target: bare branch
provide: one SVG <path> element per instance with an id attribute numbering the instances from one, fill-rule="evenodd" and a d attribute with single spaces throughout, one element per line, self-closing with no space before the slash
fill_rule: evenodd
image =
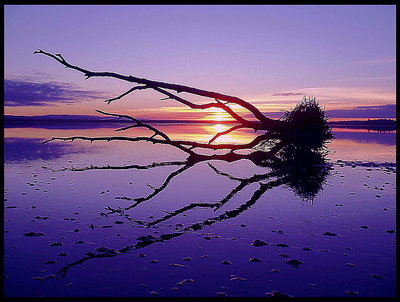
<path id="1" fill-rule="evenodd" d="M 192 155 L 198 155 L 190 149 L 197 148 L 201 148 L 215 150 L 228 149 L 232 151 L 237 150 L 245 149 L 249 149 L 255 146 L 262 141 L 272 139 L 278 139 L 280 138 L 278 134 L 270 133 L 265 133 L 254 138 L 251 142 L 243 144 L 223 144 L 211 145 L 207 143 L 201 143 L 192 141 L 174 140 L 164 140 L 158 139 L 151 137 L 127 137 L 123 136 L 101 137 L 87 137 L 83 136 L 61 137 L 54 137 L 41 143 L 44 144 L 56 140 L 66 141 L 70 140 L 71 142 L 77 139 L 81 140 L 94 141 L 130 141 L 135 142 L 142 141 L 151 142 L 155 144 L 159 144 L 170 145 L 180 149 L 183 151 Z"/>
<path id="2" fill-rule="evenodd" d="M 145 85 L 143 86 L 136 86 L 130 89 L 124 93 L 114 98 L 103 101 L 107 103 L 108 106 L 112 101 L 114 101 L 120 99 L 124 96 L 136 90 L 141 90 L 149 88 L 149 87 Z"/>
<path id="3" fill-rule="evenodd" d="M 120 128 L 115 130 L 115 132 L 122 131 L 137 127 L 140 127 L 140 125 L 136 124 L 134 125 L 128 126 Z"/>
<path id="4" fill-rule="evenodd" d="M 150 137 L 125 137 L 121 136 L 105 137 L 92 137 L 78 136 L 74 136 L 72 137 L 54 137 L 50 139 L 43 142 L 41 143 L 43 144 L 56 140 L 68 141 L 69 140 L 72 142 L 77 139 L 82 140 L 86 140 L 91 142 L 96 141 L 108 141 L 108 142 L 116 140 L 117 141 L 126 141 L 137 142 L 141 141 L 150 142 L 154 143 L 170 145 L 175 147 L 189 154 L 194 154 L 194 152 L 183 146 L 178 142 L 176 142 L 169 140 L 163 140 L 157 139 Z"/>
<path id="5" fill-rule="evenodd" d="M 135 77 L 131 75 L 128 76 L 119 74 L 112 72 L 95 72 L 72 65 L 65 60 L 61 55 L 57 56 L 39 49 L 40 50 L 34 52 L 34 54 L 42 54 L 51 57 L 66 67 L 72 69 L 76 70 L 84 74 L 87 78 L 94 77 L 110 77 L 134 83 L 143 84 L 148 87 L 156 90 L 159 89 L 166 89 L 173 90 L 179 93 L 184 92 L 196 95 L 224 101 L 227 103 L 234 103 L 250 111 L 259 122 L 261 122 L 261 129 L 266 130 L 273 130 L 285 124 L 285 122 L 268 118 L 253 105 L 237 97 L 222 94 L 210 91 L 195 88 L 187 86 L 162 82 L 149 80 L 147 79 Z M 216 106 L 225 110 L 228 109 L 223 106 Z M 209 107 L 207 105 L 206 108 L 215 107 L 215 104 Z M 226 105 L 221 102 L 217 103 Z M 171 97 L 176 100 L 176 97 Z"/>

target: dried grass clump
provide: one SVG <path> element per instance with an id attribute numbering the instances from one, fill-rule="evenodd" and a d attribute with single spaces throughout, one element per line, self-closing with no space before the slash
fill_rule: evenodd
<path id="1" fill-rule="evenodd" d="M 282 118 L 287 122 L 287 130 L 286 128 L 284 139 L 287 144 L 287 149 L 292 149 L 321 150 L 325 148 L 326 143 L 334 138 L 331 127 L 328 124 L 328 119 L 325 114 L 325 110 L 313 99 L 303 99 L 302 103 L 297 104 L 295 108 L 291 111 L 286 112 Z"/>

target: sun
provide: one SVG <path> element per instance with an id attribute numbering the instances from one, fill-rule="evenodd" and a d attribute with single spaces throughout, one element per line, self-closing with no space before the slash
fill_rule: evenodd
<path id="1" fill-rule="evenodd" d="M 219 122 L 217 121 L 223 122 L 221 121 L 226 121 L 227 119 L 227 114 L 223 112 L 214 112 L 212 118 L 213 120 Z"/>
<path id="2" fill-rule="evenodd" d="M 212 126 L 212 130 L 216 132 L 217 133 L 222 132 L 228 129 L 229 127 L 225 125 L 221 124 L 217 124 Z"/>

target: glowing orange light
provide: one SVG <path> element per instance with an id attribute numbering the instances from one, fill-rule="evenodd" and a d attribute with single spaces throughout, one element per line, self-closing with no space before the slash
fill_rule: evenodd
<path id="1" fill-rule="evenodd" d="M 229 128 L 228 126 L 221 124 L 215 124 L 217 125 L 213 125 L 212 128 L 211 132 L 215 132 L 217 133 L 225 131 Z"/>
<path id="2" fill-rule="evenodd" d="M 213 114 L 212 119 L 215 121 L 226 121 L 227 119 L 227 118 L 226 114 L 218 112 L 214 113 Z"/>

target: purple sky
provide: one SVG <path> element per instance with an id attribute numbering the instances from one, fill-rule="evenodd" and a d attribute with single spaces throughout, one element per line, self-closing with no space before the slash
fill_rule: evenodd
<path id="1" fill-rule="evenodd" d="M 160 101 L 161 95 L 148 91 L 139 91 L 107 106 L 102 100 L 122 93 L 130 88 L 130 84 L 111 79 L 92 78 L 86 81 L 81 73 L 65 68 L 50 58 L 32 53 L 39 48 L 52 53 L 60 53 L 72 64 L 95 71 L 109 71 L 156 80 L 187 85 L 237 96 L 252 103 L 266 113 L 294 107 L 305 94 L 314 96 L 328 110 L 350 109 L 361 106 L 375 106 L 393 109 L 396 99 L 396 45 L 396 9 L 395 5 L 371 6 L 311 6 L 273 6 L 205 5 L 159 6 L 155 5 L 141 6 L 65 6 L 61 5 L 47 6 L 5 5 L 5 114 L 24 115 L 53 114 L 95 114 L 94 109 L 130 114 L 139 117 L 189 115 L 189 110 L 172 101 Z"/>

